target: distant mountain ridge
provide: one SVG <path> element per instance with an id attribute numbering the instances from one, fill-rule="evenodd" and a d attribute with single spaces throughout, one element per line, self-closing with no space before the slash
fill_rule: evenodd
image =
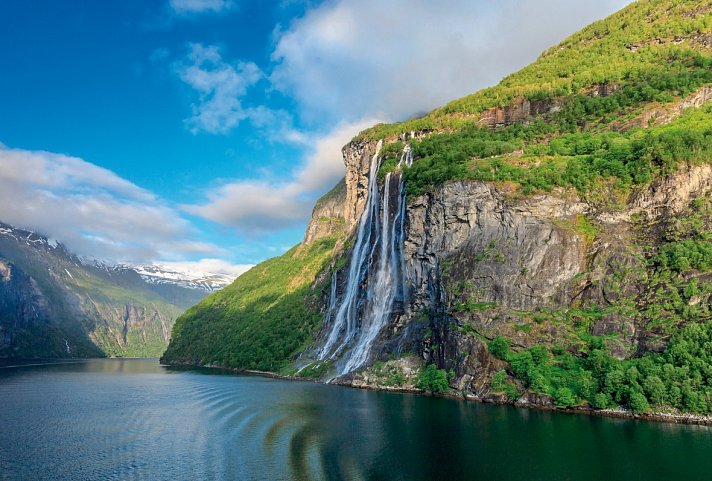
<path id="1" fill-rule="evenodd" d="M 232 280 L 223 275 L 163 270 L 156 266 L 138 267 L 122 264 L 114 265 L 100 260 L 83 258 L 70 251 L 59 241 L 31 231 L 0 223 L 0 357 L 30 358 L 34 357 L 159 356 L 166 347 L 174 320 L 181 312 Z"/>
<path id="2" fill-rule="evenodd" d="M 210 273 L 199 271 L 181 270 L 157 264 L 146 266 L 131 266 L 146 282 L 153 284 L 171 284 L 191 289 L 202 290 L 209 293 L 214 292 L 223 288 L 230 284 L 235 280 L 235 276 L 231 276 L 223 273 Z"/>

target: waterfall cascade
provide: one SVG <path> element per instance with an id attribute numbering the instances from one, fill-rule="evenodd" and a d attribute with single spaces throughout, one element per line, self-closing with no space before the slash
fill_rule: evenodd
<path id="1" fill-rule="evenodd" d="M 359 222 L 344 289 L 342 296 L 337 300 L 336 277 L 332 278 L 332 289 L 327 320 L 332 325 L 328 337 L 319 354 L 319 360 L 334 359 L 343 354 L 344 361 L 339 368 L 340 375 L 362 367 L 368 360 L 374 343 L 391 318 L 396 300 L 404 301 L 407 293 L 403 246 L 406 209 L 404 184 L 399 170 L 404 165 L 412 165 L 412 152 L 408 145 L 404 150 L 396 171 L 385 175 L 382 196 L 378 184 L 378 170 L 380 166 L 380 152 L 383 142 L 379 142 L 370 164 L 367 202 Z"/>

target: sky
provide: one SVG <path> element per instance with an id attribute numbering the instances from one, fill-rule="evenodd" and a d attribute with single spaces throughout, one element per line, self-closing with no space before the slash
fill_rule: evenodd
<path id="1" fill-rule="evenodd" d="M 580 28 L 625 6 L 629 0 L 385 0 L 121 0 L 2 0 L 0 10 L 0 222 L 34 230 L 61 241 L 78 254 L 112 261 L 145 264 L 162 262 L 235 274 L 262 260 L 280 254 L 300 241 L 314 202 L 344 175 L 341 147 L 358 132 L 376 123 L 404 120 L 491 85 L 537 58 L 538 54 Z"/>

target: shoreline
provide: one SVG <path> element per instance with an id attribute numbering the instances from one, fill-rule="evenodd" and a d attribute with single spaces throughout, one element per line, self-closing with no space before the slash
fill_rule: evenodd
<path id="1" fill-rule="evenodd" d="M 598 410 L 584 407 L 570 408 L 564 409 L 535 403 L 514 401 L 502 401 L 495 398 L 481 398 L 477 396 L 451 392 L 443 393 L 430 393 L 417 388 L 405 387 L 382 387 L 364 384 L 363 385 L 346 382 L 339 382 L 327 383 L 318 379 L 293 376 L 287 376 L 268 371 L 238 369 L 219 366 L 176 363 L 166 363 L 159 361 L 162 366 L 177 368 L 194 369 L 210 369 L 221 370 L 227 373 L 263 377 L 291 381 L 310 382 L 362 390 L 421 395 L 486 404 L 505 405 L 517 408 L 531 409 L 568 414 L 585 415 L 609 418 L 624 419 L 685 425 L 712 426 L 712 415 L 698 415 L 690 413 L 682 414 L 677 414 L 656 412 L 640 414 L 629 412 L 621 408 Z"/>

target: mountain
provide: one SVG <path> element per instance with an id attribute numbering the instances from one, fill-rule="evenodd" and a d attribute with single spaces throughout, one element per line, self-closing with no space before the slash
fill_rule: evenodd
<path id="1" fill-rule="evenodd" d="M 263 263 L 187 311 L 176 321 L 164 362 L 263 370 L 357 386 L 456 393 L 468 399 L 579 409 L 623 409 L 630 413 L 710 414 L 712 406 L 712 160 L 712 1 L 649 0 L 635 2 L 609 18 L 596 22 L 543 53 L 533 64 L 503 79 L 500 84 L 455 101 L 420 118 L 365 130 L 343 148 L 346 179 L 317 203 L 303 242 L 281 257 Z"/>
<path id="2" fill-rule="evenodd" d="M 131 266 L 147 283 L 158 285 L 173 285 L 196 290 L 200 290 L 210 293 L 221 289 L 232 283 L 236 277 L 225 274 L 217 273 L 210 273 L 185 269 L 180 270 L 175 268 L 158 264 L 144 266 Z"/>
<path id="3" fill-rule="evenodd" d="M 122 265 L 114 266 L 96 261 L 89 262 L 76 256 L 55 240 L 24 230 L 0 223 L 0 357 L 28 358 L 39 357 L 148 356 L 159 356 L 166 347 L 173 323 L 178 315 L 207 294 L 207 289 L 187 288 L 177 284 L 147 283 L 135 269 Z"/>

